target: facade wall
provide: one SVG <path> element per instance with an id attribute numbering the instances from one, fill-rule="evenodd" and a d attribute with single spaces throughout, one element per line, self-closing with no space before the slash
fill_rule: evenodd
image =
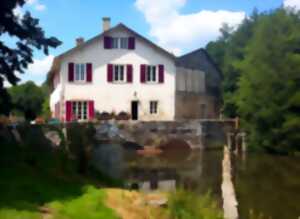
<path id="1" fill-rule="evenodd" d="M 185 68 L 181 67 L 177 67 L 176 76 L 176 90 L 175 119 L 198 119 L 217 118 L 219 114 L 218 109 L 216 97 L 209 95 L 206 88 L 205 77 L 205 72 L 198 70 Z"/>
<path id="2" fill-rule="evenodd" d="M 51 105 L 53 107 L 57 98 L 56 92 L 62 91 L 63 102 L 81 100 L 93 100 L 95 105 L 95 112 L 115 112 L 116 114 L 122 111 L 131 113 L 131 101 L 139 101 L 139 120 L 173 120 L 175 116 L 175 74 L 176 70 L 174 60 L 166 55 L 155 49 L 138 38 L 135 38 L 135 50 L 113 49 L 108 50 L 103 48 L 103 37 L 98 39 L 79 50 L 66 56 L 62 61 L 60 76 L 60 84 L 55 90 L 51 97 Z M 68 62 L 79 63 L 93 63 L 93 79 L 91 83 L 84 83 L 68 82 Z M 107 64 L 133 64 L 133 83 L 112 83 L 107 81 Z M 164 83 L 160 84 L 148 84 L 140 82 L 140 64 L 149 64 L 153 65 L 164 64 Z M 150 114 L 149 109 L 150 101 L 158 101 L 158 114 Z M 129 37 L 131 35 L 125 31 L 116 30 L 109 36 L 116 37 Z M 65 106 L 61 106 L 61 111 L 64 116 L 65 113 Z M 59 86 L 62 88 L 58 91 Z"/>
<path id="3" fill-rule="evenodd" d="M 176 119 L 209 119 L 218 118 L 219 116 L 218 108 L 216 98 L 212 96 L 210 96 L 206 94 L 200 94 L 190 92 L 176 91 L 176 102 L 175 107 L 176 111 L 175 116 Z"/>

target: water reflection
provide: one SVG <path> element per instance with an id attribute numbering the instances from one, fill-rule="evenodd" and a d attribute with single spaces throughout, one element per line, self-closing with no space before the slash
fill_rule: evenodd
<path id="1" fill-rule="evenodd" d="M 130 151 L 117 144 L 104 144 L 96 147 L 92 159 L 94 166 L 113 177 L 126 179 L 133 188 L 148 192 L 154 190 L 171 191 L 179 186 L 191 189 L 199 194 L 203 194 L 210 190 L 213 196 L 221 203 L 221 194 L 222 166 L 221 164 L 223 156 L 222 151 L 200 151 L 178 150 L 169 150 L 157 156 L 143 156 L 139 155 L 133 150 Z M 234 179 L 237 195 L 240 218 L 245 219 L 249 218 L 249 210 L 259 213 L 263 213 L 267 218 L 272 217 L 272 219 L 297 219 L 300 215 L 300 162 L 299 158 L 287 157 L 282 157 L 258 154 L 249 154 L 245 157 L 241 156 L 236 156 L 233 160 L 234 172 L 233 170 Z"/>
<path id="2" fill-rule="evenodd" d="M 273 156 L 265 154 L 248 154 L 244 160 L 240 157 L 235 157 L 234 162 L 234 170 L 235 177 L 234 177 L 239 204 L 240 218 L 247 219 L 249 218 L 249 210 L 253 210 L 257 214 L 264 214 L 266 218 L 279 219 L 298 219 L 300 215 L 300 162 L 299 158 L 284 156 Z"/>
<path id="3" fill-rule="evenodd" d="M 125 150 L 122 146 L 115 144 L 103 144 L 96 147 L 93 157 L 93 165 L 113 177 L 126 179 L 131 185 L 144 191 L 158 190 L 165 191 L 171 191 L 179 186 L 191 189 L 196 192 L 205 193 L 209 190 L 215 196 L 220 200 L 221 194 L 220 188 L 221 182 L 221 169 L 222 151 L 207 151 L 203 152 L 199 151 L 181 150 L 169 150 L 157 156 L 143 156 L 139 155 L 134 151 Z"/>

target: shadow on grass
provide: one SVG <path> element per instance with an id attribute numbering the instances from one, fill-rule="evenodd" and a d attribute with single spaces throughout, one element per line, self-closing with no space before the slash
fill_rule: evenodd
<path id="1" fill-rule="evenodd" d="M 63 147 L 58 148 L 54 148 L 49 141 L 44 136 L 43 132 L 45 127 L 38 126 L 28 127 L 25 126 L 18 128 L 23 141 L 22 144 L 18 144 L 14 139 L 9 129 L 0 129 L 0 219 L 6 219 L 23 218 L 21 219 L 41 218 L 41 207 L 45 206 L 50 209 L 53 218 L 84 218 L 88 219 L 99 218 L 117 218 L 112 210 L 106 207 L 104 202 L 105 194 L 104 190 L 100 189 L 96 189 L 96 185 L 105 185 L 108 181 L 103 176 L 95 178 L 96 174 L 87 172 L 85 175 L 76 174 L 78 170 L 76 160 L 70 160 L 67 155 Z M 76 217 L 77 213 L 83 214 Z"/>

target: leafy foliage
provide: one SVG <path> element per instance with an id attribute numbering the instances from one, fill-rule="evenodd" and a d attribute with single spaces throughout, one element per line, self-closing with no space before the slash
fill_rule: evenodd
<path id="1" fill-rule="evenodd" d="M 249 135 L 250 145 L 262 147 L 270 151 L 284 153 L 300 149 L 299 143 L 300 137 L 299 129 L 300 115 L 300 77 L 299 73 L 300 67 L 300 50 L 299 46 L 300 40 L 300 13 L 298 12 L 285 9 L 279 9 L 266 13 L 258 14 L 256 11 L 251 17 L 246 19 L 237 30 L 225 35 L 215 43 L 211 43 L 208 47 L 209 52 L 214 56 L 224 73 L 224 82 L 223 86 L 224 98 L 224 111 L 227 116 L 240 116 L 242 120 L 244 128 L 248 131 Z"/>
<path id="2" fill-rule="evenodd" d="M 178 219 L 194 219 L 198 218 L 205 219 L 223 219 L 223 213 L 218 209 L 217 205 L 213 200 L 209 192 L 200 198 L 198 195 L 188 191 L 182 189 L 178 189 L 170 195 L 168 204 L 168 208 L 170 213 L 171 218 Z"/>
<path id="3" fill-rule="evenodd" d="M 45 102 L 46 95 L 43 89 L 40 87 L 36 85 L 31 81 L 29 81 L 25 83 L 17 86 L 11 87 L 9 90 L 10 95 L 12 99 L 13 107 L 22 114 L 24 114 L 24 115 L 27 120 L 31 120 L 36 118 L 36 117 L 42 113 L 43 106 L 44 100 Z"/>
<path id="4" fill-rule="evenodd" d="M 26 12 L 23 16 L 17 16 L 14 12 L 15 8 L 24 6 L 26 0 L 2 0 L 0 4 L 0 36 L 9 37 L 10 44 L 14 44 L 14 47 L 10 47 L 6 41 L 0 40 L 0 113 L 8 114 L 10 103 L 9 98 L 5 89 L 3 89 L 5 79 L 11 84 L 15 86 L 19 79 L 16 75 L 16 72 L 24 73 L 29 64 L 33 62 L 33 49 L 43 50 L 44 54 L 48 55 L 50 47 L 55 48 L 62 43 L 54 37 L 46 37 L 44 31 L 39 25 L 39 20 L 32 17 L 30 13 Z"/>

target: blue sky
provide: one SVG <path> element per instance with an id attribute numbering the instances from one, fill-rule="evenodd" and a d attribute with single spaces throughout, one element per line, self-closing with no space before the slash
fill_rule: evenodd
<path id="1" fill-rule="evenodd" d="M 121 22 L 172 52 L 179 55 L 200 47 L 204 47 L 208 41 L 216 39 L 219 35 L 219 29 L 222 23 L 226 22 L 234 26 L 238 25 L 244 17 L 250 14 L 255 7 L 260 11 L 270 10 L 279 7 L 283 5 L 300 6 L 300 0 L 112 0 L 108 1 L 98 0 L 27 0 L 28 2 L 23 9 L 16 9 L 16 14 L 22 14 L 25 10 L 29 10 L 34 16 L 40 19 L 40 24 L 46 32 L 48 36 L 54 36 L 61 40 L 63 43 L 59 48 L 50 50 L 50 57 L 45 57 L 41 52 L 35 51 L 35 62 L 30 67 L 27 72 L 22 78 L 23 81 L 32 80 L 40 84 L 44 79 L 53 59 L 53 57 L 71 48 L 75 45 L 75 39 L 80 36 L 88 39 L 98 34 L 102 31 L 102 17 L 107 16 L 111 17 L 113 26 Z"/>

